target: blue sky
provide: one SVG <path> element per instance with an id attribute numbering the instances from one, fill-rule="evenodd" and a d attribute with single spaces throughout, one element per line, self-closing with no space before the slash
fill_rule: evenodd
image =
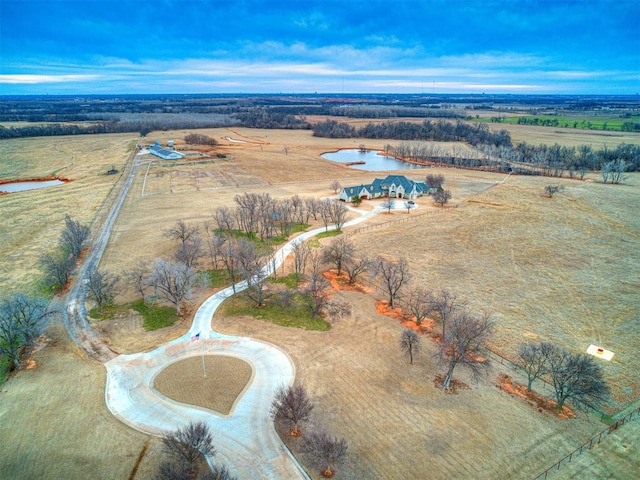
<path id="1" fill-rule="evenodd" d="M 346 0 L 298 1 L 114 0 L 0 0 L 0 94 L 238 93 L 499 93 L 554 94 L 635 94 L 640 92 L 640 0 L 467 0 Z"/>

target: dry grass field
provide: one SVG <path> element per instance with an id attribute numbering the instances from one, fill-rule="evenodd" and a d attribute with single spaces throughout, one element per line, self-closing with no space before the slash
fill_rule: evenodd
<path id="1" fill-rule="evenodd" d="M 0 141 L 0 179 L 26 179 L 53 176 L 69 179 L 69 183 L 54 187 L 10 194 L 0 196 L 0 232 L 0 294 L 21 291 L 35 292 L 40 275 L 37 264 L 40 253 L 53 251 L 57 246 L 57 241 L 67 214 L 86 224 L 90 224 L 120 175 L 104 175 L 112 167 L 122 170 L 130 151 L 135 145 L 135 136 L 128 134 L 99 135 L 10 139 Z"/>
<path id="2" fill-rule="evenodd" d="M 442 213 L 427 199 L 420 199 L 418 211 L 377 216 L 371 223 L 386 225 L 352 233 L 353 242 L 370 254 L 408 257 L 415 280 L 433 287 L 448 287 L 467 299 L 474 309 L 491 311 L 498 325 L 493 347 L 508 356 L 522 339 L 549 340 L 580 352 L 594 342 L 617 353 L 605 373 L 612 381 L 618 406 L 638 398 L 638 292 L 640 288 L 640 218 L 635 214 L 640 204 L 640 175 L 619 186 L 555 179 L 514 177 L 494 187 L 505 176 L 449 169 L 433 169 L 444 174 L 454 195 L 448 213 Z M 461 369 L 456 376 L 471 386 L 455 395 L 445 395 L 433 386 L 433 377 L 441 370 L 431 356 L 435 347 L 427 340 L 415 366 L 410 366 L 397 347 L 401 324 L 375 312 L 375 294 L 339 293 L 354 306 L 352 318 L 337 322 L 329 332 L 310 332 L 287 329 L 248 318 L 215 317 L 215 327 L 226 333 L 246 335 L 275 343 L 290 354 L 296 365 L 297 379 L 306 385 L 316 404 L 316 422 L 349 441 L 349 461 L 335 478 L 427 478 L 530 479 L 605 426 L 588 416 L 566 421 L 536 410 L 496 388 L 495 377 L 502 372 L 497 366 L 486 379 L 474 384 Z M 268 192 L 277 197 L 296 195 L 332 195 L 329 184 L 336 177 L 344 186 L 385 175 L 352 170 L 318 158 L 321 152 L 364 144 L 369 148 L 383 148 L 386 141 L 317 139 L 310 132 L 241 129 L 202 130 L 222 143 L 219 151 L 232 159 L 167 167 L 150 157 L 151 166 L 142 165 L 114 229 L 100 268 L 117 273 L 136 262 L 170 254 L 173 245 L 161 232 L 178 219 L 202 224 L 218 205 L 231 205 L 235 195 L 247 191 Z M 0 479 L 8 471 L 11 478 L 87 478 L 128 478 L 142 450 L 144 454 L 135 478 L 151 478 L 160 457 L 159 442 L 133 431 L 113 418 L 104 405 L 104 368 L 81 358 L 56 324 L 48 335 L 57 340 L 35 356 L 38 367 L 13 376 L 0 393 L 0 438 L 11 446 L 0 457 Z M 119 138 L 119 160 L 87 154 L 85 168 L 59 174 L 75 181 L 52 189 L 0 197 L 1 209 L 38 218 L 33 212 L 42 207 L 44 226 L 31 234 L 24 219 L 22 245 L 28 256 L 36 259 L 40 248 L 57 239 L 59 223 L 66 212 L 89 223 L 115 179 L 99 175 L 114 163 L 119 169 L 125 162 L 131 136 L 104 136 L 104 143 Z M 184 332 L 186 322 L 161 333 L 143 331 L 137 316 L 98 324 L 119 352 L 142 350 Z M 12 292 L 15 285 L 29 285 L 34 265 L 19 257 L 7 264 L 3 255 L 2 272 Z M 606 469 L 593 466 L 591 478 L 626 478 L 629 463 L 617 465 L 601 460 Z M 180 149 L 184 131 L 151 133 L 148 141 L 175 139 Z M 78 197 L 54 196 L 53 191 L 75 185 L 85 187 Z M 542 195 L 545 184 L 565 184 L 565 191 L 550 199 Z M 59 166 L 42 168 L 36 175 L 48 174 L 67 165 L 60 160 Z M 29 142 L 46 142 L 52 139 L 32 139 L 12 151 L 29 150 Z M 0 241 L 0 256 L 13 249 Z M 133 300 L 133 293 L 124 293 L 118 301 Z M 68 141 L 87 141 L 87 137 L 72 137 Z M 15 221 L 3 215 L 3 226 Z M 77 148 L 90 153 L 90 145 Z M 230 142 L 227 137 L 249 143 Z M 38 161 L 29 167 L 38 171 Z"/>

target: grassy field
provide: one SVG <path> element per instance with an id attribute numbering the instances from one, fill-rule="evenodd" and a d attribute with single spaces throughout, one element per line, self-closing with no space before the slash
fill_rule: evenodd
<path id="1" fill-rule="evenodd" d="M 612 117 L 600 116 L 572 116 L 550 115 L 521 115 L 517 116 L 510 116 L 500 117 L 500 121 L 494 123 L 516 125 L 520 122 L 535 126 L 537 125 L 549 127 L 572 128 L 594 130 L 599 130 L 622 131 L 622 127 L 624 123 L 629 122 L 636 123 L 640 122 L 640 116 L 633 116 L 626 118 L 622 118 L 619 116 Z M 490 118 L 482 118 L 477 120 L 482 122 L 492 121 Z"/>
<path id="2" fill-rule="evenodd" d="M 135 142 L 135 137 L 128 134 L 100 135 L 11 139 L 0 141 L 0 179 L 37 178 L 51 176 L 69 179 L 69 183 L 54 187 L 0 196 L 0 229 L 3 233 L 0 238 L 0 295 L 18 291 L 37 292 L 40 275 L 37 265 L 39 254 L 54 250 L 67 214 L 85 224 L 90 224 L 120 175 L 104 175 L 112 167 L 122 169 Z"/>
<path id="3" fill-rule="evenodd" d="M 450 169 L 429 169 L 443 175 L 454 196 L 446 213 L 422 198 L 417 211 L 378 215 L 370 222 L 379 228 L 360 229 L 350 237 L 370 255 L 407 256 L 415 279 L 433 287 L 446 286 L 468 299 L 474 309 L 491 311 L 499 326 L 493 346 L 508 356 L 522 339 L 553 341 L 580 352 L 590 343 L 599 343 L 617 353 L 606 369 L 619 405 L 639 397 L 636 356 L 640 265 L 640 219 L 634 214 L 640 204 L 640 177 L 636 174 L 620 187 L 585 181 L 514 177 L 494 187 L 505 176 Z M 316 420 L 335 434 L 348 438 L 350 459 L 337 478 L 428 478 L 530 479 L 605 426 L 588 416 L 566 421 L 536 410 L 496 388 L 497 369 L 476 385 L 461 371 L 455 376 L 472 386 L 456 395 L 445 395 L 433 386 L 433 378 L 441 369 L 431 356 L 435 347 L 428 342 L 412 368 L 396 346 L 402 326 L 395 320 L 375 313 L 375 295 L 345 292 L 338 295 L 353 305 L 353 317 L 335 323 L 327 333 L 281 327 L 245 316 L 216 316 L 215 327 L 226 333 L 245 335 L 276 343 L 291 355 L 296 365 L 297 379 L 305 384 L 316 403 Z M 115 273 L 136 263 L 172 253 L 173 245 L 161 232 L 178 219 L 203 224 L 218 205 L 231 205 L 236 193 L 269 191 L 273 196 L 329 196 L 334 177 L 344 185 L 367 181 L 385 174 L 354 171 L 319 158 L 321 152 L 364 144 L 369 148 L 382 148 L 387 141 L 318 139 L 308 132 L 237 129 L 215 129 L 202 131 L 223 143 L 219 150 L 233 158 L 212 163 L 165 167 L 152 158 L 139 169 L 100 266 Z M 9 478 L 114 478 L 128 478 L 144 449 L 136 478 L 150 478 L 160 458 L 159 444 L 119 423 L 104 407 L 104 368 L 81 358 L 57 324 L 49 334 L 56 340 L 35 355 L 38 367 L 15 375 L 2 387 L 0 436 L 11 446 L 0 456 L 0 472 L 9 472 Z M 56 239 L 59 230 L 43 235 L 43 229 L 57 227 L 66 210 L 89 223 L 101 202 L 113 179 L 99 175 L 117 161 L 112 156 L 87 155 L 84 165 L 60 174 L 75 181 L 59 188 L 82 185 L 84 190 L 57 197 L 43 191 L 0 197 L 16 216 L 25 215 L 22 240 L 11 240 L 28 255 L 16 255 L 15 264 L 2 260 L 3 288 L 31 284 L 32 264 L 24 259 Z M 145 333 L 139 314 L 133 313 L 93 323 L 116 351 L 128 353 L 147 349 L 187 331 L 188 319 L 163 329 Z M 539 141 L 598 144 L 598 139 L 620 140 L 609 132 L 576 132 L 577 137 L 553 133 L 552 128 L 510 126 L 531 144 Z M 93 137 L 93 143 L 109 142 L 123 165 L 131 138 L 124 136 Z M 185 131 L 151 133 L 148 141 L 180 140 Z M 548 183 L 564 183 L 566 190 L 550 199 L 541 194 Z M 62 158 L 54 165 L 29 164 L 38 176 L 64 167 Z M 91 151 L 90 137 L 70 137 L 80 151 Z M 59 205 L 58 219 L 38 218 L 37 209 L 49 216 L 48 204 Z M 53 139 L 29 139 L 11 151 L 30 150 L 29 142 L 45 145 Z M 591 478 L 611 478 L 606 469 L 595 466 Z M 134 292 L 124 292 L 117 302 L 135 301 Z M 45 225 L 30 233 L 28 220 Z M 0 254 L 13 251 L 5 241 Z M 616 471 L 613 478 L 633 478 Z M 425 172 L 407 174 L 418 179 Z M 249 143 L 231 143 L 227 137 Z M 640 136 L 628 134 L 638 144 Z"/>

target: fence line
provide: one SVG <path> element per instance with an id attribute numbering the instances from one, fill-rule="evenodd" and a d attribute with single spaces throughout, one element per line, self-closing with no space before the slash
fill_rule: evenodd
<path id="1" fill-rule="evenodd" d="M 640 407 L 638 407 L 604 430 L 596 434 L 580 446 L 534 478 L 533 480 L 547 479 L 549 473 L 553 471 L 553 470 L 558 471 L 563 464 L 570 463 L 574 457 L 581 455 L 584 451 L 589 450 L 600 443 L 603 436 L 609 435 L 627 422 L 632 419 L 634 415 L 640 415 Z"/>
<path id="2" fill-rule="evenodd" d="M 389 226 L 393 224 L 407 222 L 419 218 L 445 213 L 450 213 L 457 212 L 457 204 L 450 208 L 444 208 L 437 210 L 432 210 L 420 213 L 403 215 L 402 217 L 397 218 L 384 222 L 376 224 L 368 224 L 359 228 L 342 233 L 345 235 L 350 236 L 370 230 Z"/>

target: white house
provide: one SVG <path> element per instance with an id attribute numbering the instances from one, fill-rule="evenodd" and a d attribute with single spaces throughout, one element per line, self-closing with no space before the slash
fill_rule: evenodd
<path id="1" fill-rule="evenodd" d="M 370 184 L 362 184 L 358 186 L 343 187 L 339 195 L 339 199 L 346 202 L 351 202 L 355 197 L 359 197 L 363 199 L 384 198 L 414 199 L 428 193 L 428 188 L 424 182 L 415 182 L 402 175 L 390 175 L 383 179 L 376 179 Z"/>

